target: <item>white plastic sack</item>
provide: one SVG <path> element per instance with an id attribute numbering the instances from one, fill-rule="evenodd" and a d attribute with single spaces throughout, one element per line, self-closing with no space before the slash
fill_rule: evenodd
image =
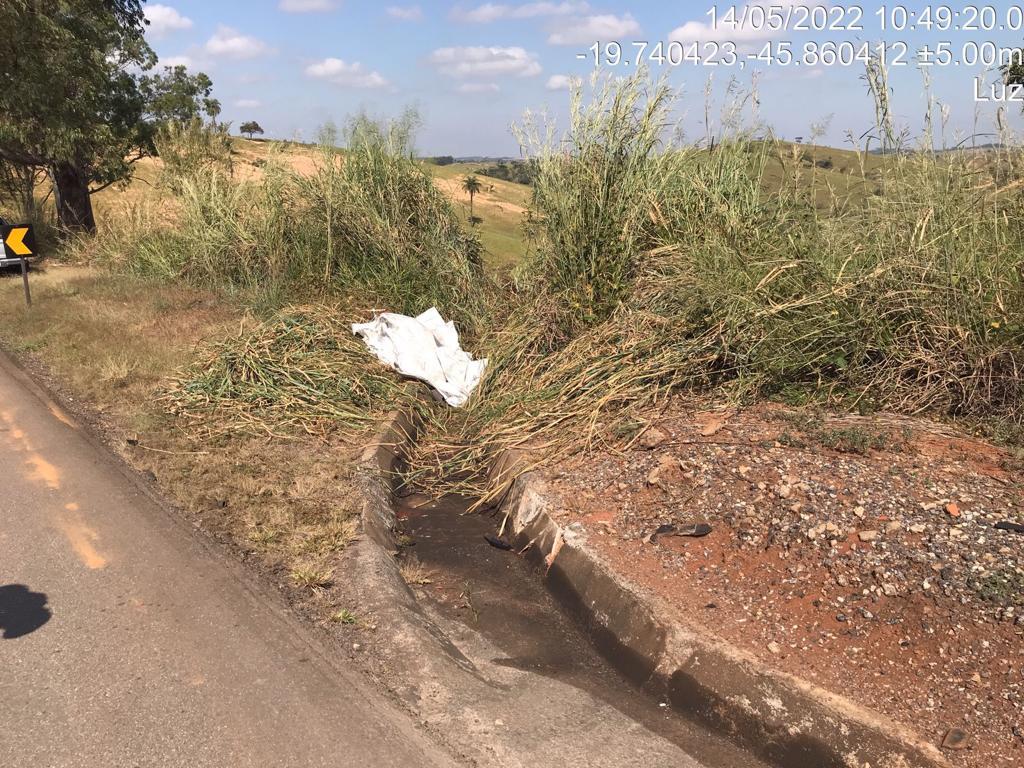
<path id="1" fill-rule="evenodd" d="M 458 407 L 464 404 L 481 379 L 488 360 L 473 360 L 471 355 L 461 349 L 457 332 L 453 322 L 445 322 L 436 308 L 432 307 L 415 318 L 393 313 L 383 313 L 367 323 L 351 325 L 353 333 L 360 336 L 381 361 L 403 374 L 426 382 L 439 392 L 450 406 Z"/>

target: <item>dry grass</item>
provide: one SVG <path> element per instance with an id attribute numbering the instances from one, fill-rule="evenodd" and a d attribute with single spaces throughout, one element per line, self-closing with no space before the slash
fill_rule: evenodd
<path id="1" fill-rule="evenodd" d="M 313 589 L 328 589 L 332 584 L 333 570 L 323 565 L 316 563 L 298 565 L 292 569 L 290 576 L 294 584 L 300 588 Z"/>
<path id="2" fill-rule="evenodd" d="M 764 171 L 785 148 L 739 131 L 711 151 L 662 144 L 671 97 L 660 87 L 635 79 L 598 82 L 592 102 L 574 101 L 573 121 L 565 138 L 527 127 L 539 162 L 534 211 L 540 236 L 536 257 L 520 272 L 518 303 L 480 342 L 491 362 L 480 392 L 463 411 L 438 414 L 413 466 L 415 480 L 438 490 L 457 478 L 477 478 L 466 490 L 493 499 L 504 483 L 484 479 L 488 465 L 502 450 L 528 448 L 542 461 L 620 438 L 644 411 L 680 389 L 723 394 L 738 400 L 772 397 L 862 411 L 880 410 L 990 419 L 1011 426 L 1024 420 L 1024 328 L 1017 319 L 1024 315 L 1024 196 L 1018 181 L 1024 157 L 1016 148 L 988 154 L 909 152 L 875 163 L 863 158 L 861 177 L 880 191 L 868 197 L 857 187 L 848 199 L 833 188 L 831 204 L 820 207 L 814 186 L 805 183 L 766 197 Z"/>
<path id="3" fill-rule="evenodd" d="M 191 360 L 197 346 L 205 339 L 216 337 L 238 324 L 245 314 L 240 308 L 218 300 L 213 294 L 183 286 L 111 274 L 89 267 L 50 264 L 29 273 L 34 302 L 30 311 L 24 305 L 20 277 L 13 274 L 0 278 L 0 335 L 8 348 L 20 353 L 33 353 L 45 361 L 52 372 L 78 394 L 115 411 L 130 410 L 153 400 L 169 373 Z"/>
<path id="4" fill-rule="evenodd" d="M 324 565 L 357 535 L 357 509 L 350 492 L 350 443 L 336 431 L 320 430 L 314 437 L 299 429 L 282 442 L 226 429 L 214 435 L 183 429 L 162 398 L 174 378 L 214 344 L 260 326 L 243 308 L 217 295 L 183 285 L 107 273 L 90 267 L 52 265 L 31 274 L 34 302 L 31 312 L 24 309 L 19 276 L 0 279 L 0 342 L 20 356 L 44 367 L 63 391 L 91 411 L 101 414 L 113 444 L 137 469 L 153 471 L 162 486 L 204 529 L 227 537 L 246 550 L 257 550 L 266 565 L 291 574 L 308 586 L 322 585 Z"/>
<path id="5" fill-rule="evenodd" d="M 400 572 L 407 585 L 424 586 L 432 583 L 433 572 L 428 568 L 414 555 L 411 555 L 403 558 L 400 562 Z"/>

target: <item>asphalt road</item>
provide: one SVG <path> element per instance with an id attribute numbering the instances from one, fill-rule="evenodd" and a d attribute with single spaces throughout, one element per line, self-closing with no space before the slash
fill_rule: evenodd
<path id="1" fill-rule="evenodd" d="M 44 767 L 228 766 L 444 766 L 452 762 L 357 673 L 329 662 L 316 642 L 275 598 L 246 583 L 240 567 L 221 559 L 163 509 L 70 419 L 0 356 L 0 765 Z"/>

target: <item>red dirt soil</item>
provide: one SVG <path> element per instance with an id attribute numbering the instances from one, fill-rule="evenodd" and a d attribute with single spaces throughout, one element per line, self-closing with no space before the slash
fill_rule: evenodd
<path id="1" fill-rule="evenodd" d="M 1023 472 L 1010 453 L 932 422 L 898 417 L 826 417 L 818 413 L 765 406 L 738 412 L 723 410 L 700 413 L 677 406 L 653 418 L 626 450 L 571 458 L 549 472 L 548 481 L 559 498 L 559 523 L 581 522 L 594 549 L 624 578 L 650 591 L 683 621 L 749 650 L 770 665 L 813 682 L 900 721 L 940 746 L 953 728 L 965 731 L 967 743 L 944 751 L 952 764 L 972 768 L 1024 765 L 1024 533 L 994 528 L 997 522 L 1024 523 Z M 703 538 L 653 533 L 659 526 L 675 526 L 676 533 L 704 521 L 713 531 Z"/>

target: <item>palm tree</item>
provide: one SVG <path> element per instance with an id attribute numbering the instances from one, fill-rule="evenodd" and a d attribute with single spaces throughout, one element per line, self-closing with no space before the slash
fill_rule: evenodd
<path id="1" fill-rule="evenodd" d="M 473 205 L 475 194 L 481 191 L 482 187 L 478 179 L 475 175 L 470 175 L 465 177 L 462 183 L 462 190 L 468 193 L 470 200 L 470 221 L 472 225 L 474 220 L 473 209 Z"/>

